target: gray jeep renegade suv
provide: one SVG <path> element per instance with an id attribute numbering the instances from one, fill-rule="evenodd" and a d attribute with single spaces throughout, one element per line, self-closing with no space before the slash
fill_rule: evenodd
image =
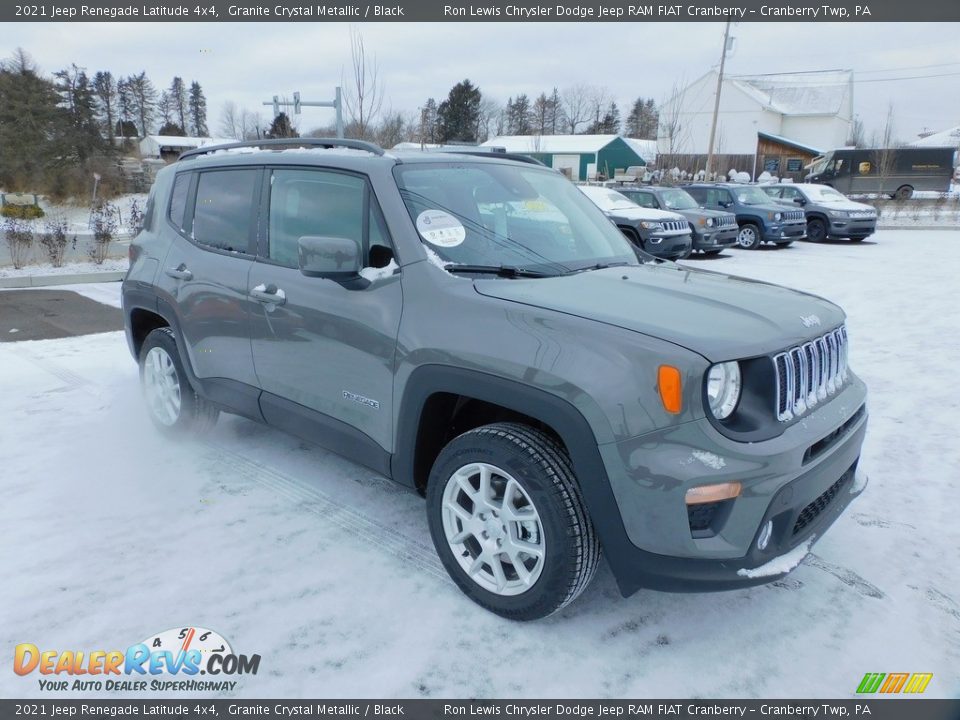
<path id="1" fill-rule="evenodd" d="M 776 580 L 794 566 L 866 484 L 856 468 L 866 427 L 865 386 L 849 368 L 844 312 L 820 297 L 658 260 L 635 248 L 577 188 L 557 172 L 518 160 L 439 153 L 392 154 L 360 141 L 295 140 L 194 150 L 158 173 L 122 288 L 125 324 L 151 418 L 166 434 L 187 435 L 211 428 L 219 411 L 238 414 L 319 443 L 424 495 L 435 549 L 457 585 L 478 604 L 510 619 L 539 619 L 568 604 L 589 584 L 603 551 L 624 596 L 644 587 L 671 591 L 727 589 Z"/>

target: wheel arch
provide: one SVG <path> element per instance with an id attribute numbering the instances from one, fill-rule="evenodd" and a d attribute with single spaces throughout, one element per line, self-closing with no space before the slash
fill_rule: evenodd
<path id="1" fill-rule="evenodd" d="M 633 587 L 618 559 L 630 555 L 630 548 L 636 549 L 629 541 L 599 450 L 596 438 L 587 419 L 577 407 L 558 395 L 512 380 L 477 371 L 442 365 L 425 365 L 415 369 L 406 383 L 396 420 L 398 430 L 395 451 L 391 459 L 391 473 L 395 481 L 416 489 L 443 446 L 439 429 L 452 416 L 449 403 L 462 402 L 462 398 L 499 407 L 517 417 L 531 420 L 557 437 L 569 453 L 585 504 L 622 590 Z M 443 411 L 438 415 L 424 415 L 438 410 Z"/>

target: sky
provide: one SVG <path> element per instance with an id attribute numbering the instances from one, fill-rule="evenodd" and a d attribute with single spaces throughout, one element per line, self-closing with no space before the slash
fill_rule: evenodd
<path id="1" fill-rule="evenodd" d="M 692 81 L 718 63 L 724 23 L 515 23 L 359 23 L 368 53 L 376 55 L 388 107 L 414 116 L 428 96 L 441 101 L 455 83 L 467 78 L 501 103 L 522 92 L 531 96 L 580 83 L 608 88 L 624 116 L 637 96 L 664 101 L 675 84 Z M 107 69 L 122 76 L 145 70 L 158 87 L 167 86 L 174 75 L 201 82 L 208 99 L 208 124 L 215 135 L 223 105 L 229 100 L 270 117 L 270 109 L 260 104 L 276 94 L 289 97 L 298 90 L 304 100 L 330 100 L 350 62 L 350 25 L 333 23 L 144 23 L 8 24 L 0 29 L 0 55 L 20 45 L 48 74 L 73 62 L 91 72 Z M 882 126 L 889 105 L 893 105 L 895 137 L 909 143 L 918 133 L 960 125 L 960 56 L 956 53 L 957 29 L 923 23 L 756 23 L 734 25 L 735 49 L 725 68 L 731 75 L 849 68 L 855 71 L 855 112 L 864 121 L 867 137 Z M 302 131 L 333 123 L 332 109 L 306 108 L 297 123 Z"/>

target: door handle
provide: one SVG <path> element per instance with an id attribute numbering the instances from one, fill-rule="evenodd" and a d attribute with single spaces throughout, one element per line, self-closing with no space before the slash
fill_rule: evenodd
<path id="1" fill-rule="evenodd" d="M 261 302 L 277 305 L 285 304 L 286 298 L 284 291 L 273 284 L 266 285 L 260 284 L 252 289 L 249 294 L 254 298 Z"/>
<path id="2" fill-rule="evenodd" d="M 193 276 L 192 272 L 188 270 L 185 264 L 183 262 L 175 268 L 169 268 L 164 271 L 170 277 L 183 280 L 191 280 Z"/>

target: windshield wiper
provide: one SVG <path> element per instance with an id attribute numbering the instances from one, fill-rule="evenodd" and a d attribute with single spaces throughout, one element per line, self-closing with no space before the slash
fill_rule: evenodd
<path id="1" fill-rule="evenodd" d="M 510 278 L 536 278 L 555 277 L 557 273 L 550 273 L 522 268 L 514 266 L 505 265 L 453 264 L 445 266 L 446 272 L 455 273 L 461 273 L 490 274 Z"/>
<path id="2" fill-rule="evenodd" d="M 569 273 L 578 273 L 617 267 L 627 266 L 631 263 L 623 261 L 619 261 L 617 262 L 607 263 L 601 262 L 585 267 L 572 270 Z M 645 262 L 642 259 L 641 262 Z"/>

